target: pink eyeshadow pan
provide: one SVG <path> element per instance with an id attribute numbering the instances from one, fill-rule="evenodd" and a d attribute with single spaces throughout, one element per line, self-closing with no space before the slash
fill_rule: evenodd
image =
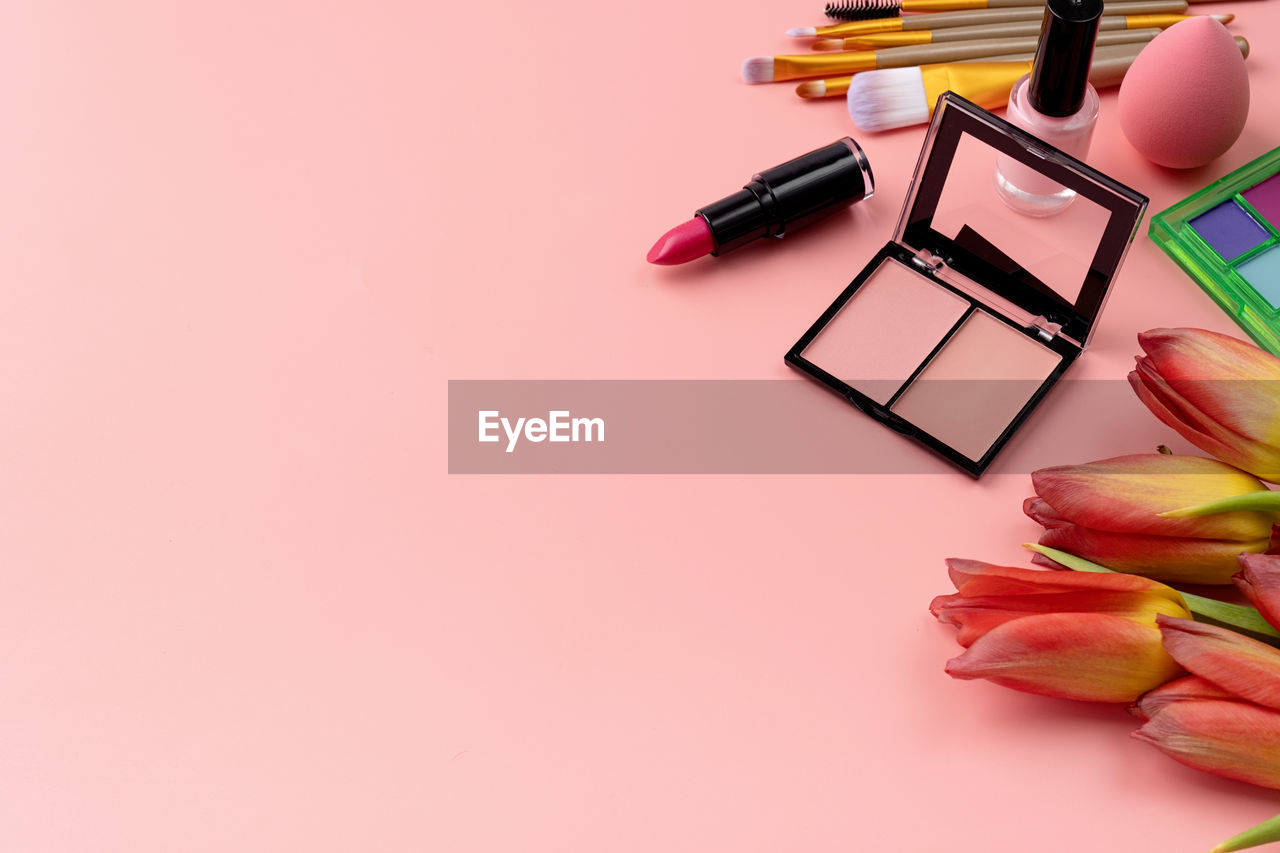
<path id="1" fill-rule="evenodd" d="M 892 260 L 884 260 L 806 348 L 802 354 L 805 359 L 880 404 L 885 404 L 917 369 L 960 319 L 969 306 L 967 300 Z"/>
<path id="2" fill-rule="evenodd" d="M 1241 194 L 1253 207 L 1274 225 L 1280 225 L 1280 175 L 1275 175 L 1259 183 Z"/>
<path id="3" fill-rule="evenodd" d="M 955 449 L 969 459 L 977 461 L 987 452 L 1061 362 L 1062 356 L 980 310 L 972 314 L 891 407 L 894 413 Z"/>

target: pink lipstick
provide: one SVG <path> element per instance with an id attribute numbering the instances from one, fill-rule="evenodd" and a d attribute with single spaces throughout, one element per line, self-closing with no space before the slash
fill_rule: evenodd
<path id="1" fill-rule="evenodd" d="M 693 218 L 669 230 L 656 242 L 647 255 L 647 260 L 651 263 L 663 265 L 673 265 L 682 264 L 715 252 L 715 243 L 707 222 L 696 214 Z"/>
<path id="2" fill-rule="evenodd" d="M 648 252 L 647 261 L 665 265 L 681 264 L 708 255 L 719 256 L 763 237 L 780 237 L 873 195 L 874 181 L 869 162 L 861 149 L 853 139 L 847 137 L 755 175 L 742 190 L 696 211 L 692 219 L 666 232 Z"/>

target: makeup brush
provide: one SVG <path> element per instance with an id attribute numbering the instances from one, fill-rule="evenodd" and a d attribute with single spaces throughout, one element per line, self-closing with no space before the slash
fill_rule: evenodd
<path id="1" fill-rule="evenodd" d="M 802 27 L 788 30 L 787 35 L 795 37 L 847 37 L 868 33 L 939 29 L 946 27 L 967 26 L 1018 21 L 1042 21 L 1044 13 L 1042 7 L 1019 7 L 1000 9 L 984 9 L 933 13 L 908 17 L 853 21 L 821 27 Z M 1107 14 L 1113 16 L 1147 14 L 1182 14 L 1188 10 L 1187 0 L 1123 0 L 1107 3 Z"/>
<path id="2" fill-rule="evenodd" d="M 824 12 L 830 19 L 849 21 L 893 17 L 897 17 L 903 12 L 929 12 L 1044 6 L 1044 0 L 847 0 L 843 2 L 825 4 Z M 1213 2 L 1216 0 L 1194 0 L 1194 2 Z"/>
<path id="3" fill-rule="evenodd" d="M 846 96 L 852 81 L 857 75 L 845 75 L 836 77 L 803 81 L 796 86 L 797 95 L 805 99 L 823 99 Z M 1034 52 L 1025 52 L 971 60 L 963 60 L 950 64 L 963 65 L 978 63 L 1030 63 L 1034 58 Z M 870 71 L 861 74 L 875 73 Z"/>
<path id="4" fill-rule="evenodd" d="M 848 21 L 897 16 L 902 12 L 932 12 L 1024 7 L 1043 7 L 1046 0 L 844 0 L 844 2 L 827 3 L 823 11 L 829 18 Z"/>
<path id="5" fill-rule="evenodd" d="M 865 34 L 841 39 L 818 39 L 810 46 L 815 50 L 833 50 L 876 49 L 889 47 L 991 38 L 1002 38 L 1036 36 L 1040 32 L 1042 21 L 1022 21 L 937 29 Z M 1154 28 L 1165 29 L 1177 23 L 1197 16 L 1170 14 L 1153 14 L 1151 15 L 1109 16 L 1100 19 L 1099 31 Z M 1225 25 L 1235 18 L 1231 13 L 1210 16 Z"/>
<path id="6" fill-rule="evenodd" d="M 744 61 L 741 70 L 744 80 L 749 83 L 777 82 L 808 77 L 823 77 L 871 70 L 947 62 L 1036 50 L 1039 36 L 1021 38 L 991 39 L 936 44 L 893 47 L 872 51 L 851 51 L 750 58 Z M 1099 34 L 1097 44 L 1109 44 L 1136 42 L 1147 42 L 1164 31 L 1153 28 L 1140 30 L 1124 30 Z"/>
<path id="7" fill-rule="evenodd" d="M 821 99 L 845 96 L 856 75 L 845 75 L 826 79 L 804 81 L 797 85 L 796 94 L 806 99 Z M 953 64 L 967 65 L 977 63 L 1026 63 L 1034 60 L 1035 52 L 1028 51 L 1021 53 L 978 58 L 967 60 L 960 60 Z M 1136 55 L 1135 48 L 1139 51 L 1147 43 L 1142 42 L 1131 45 L 1121 45 L 1105 46 L 1095 50 L 1095 56 L 1103 56 L 1112 51 L 1112 55 Z M 873 73 L 869 71 L 861 74 Z"/>
<path id="8" fill-rule="evenodd" d="M 1020 62 L 956 63 L 895 68 L 854 75 L 848 85 L 848 109 L 855 124 L 862 130 L 879 131 L 928 122 L 939 95 L 949 89 L 989 110 L 1006 104 L 1012 83 L 1031 70 L 1032 60 Z M 1118 86 L 1142 49 L 1142 45 L 1117 45 L 1096 48 L 1090 70 L 1089 81 L 1096 89 Z M 1243 56 L 1248 56 L 1249 44 L 1243 37 L 1234 38 Z"/>

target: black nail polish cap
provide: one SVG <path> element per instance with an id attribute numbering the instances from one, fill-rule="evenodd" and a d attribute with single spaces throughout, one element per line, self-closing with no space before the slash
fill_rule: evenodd
<path id="1" fill-rule="evenodd" d="M 1062 117 L 1075 114 L 1083 105 L 1100 18 L 1103 12 L 1103 0 L 1047 0 L 1028 93 L 1031 106 L 1043 115 Z"/>

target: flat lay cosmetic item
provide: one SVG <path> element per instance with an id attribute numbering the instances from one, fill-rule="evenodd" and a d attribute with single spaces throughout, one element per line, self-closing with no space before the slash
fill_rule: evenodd
<path id="1" fill-rule="evenodd" d="M 1115 107 L 1122 133 L 1135 150 L 1150 161 L 1167 168 L 1188 169 L 1206 165 L 1229 150 L 1241 136 L 1250 115 L 1250 75 L 1227 29 L 1209 16 L 1195 16 L 1166 30 L 1143 49 L 1121 86 Z"/>
<path id="2" fill-rule="evenodd" d="M 1014 84 L 1009 94 L 1005 114 L 1005 119 L 1082 161 L 1087 155 L 1100 106 L 1099 96 L 1088 79 L 1104 0 L 1048 0 L 1045 5 L 1042 28 L 1032 71 Z M 1031 216 L 1054 216 L 1072 203 L 1075 193 L 1055 182 L 1047 180 L 1036 170 L 1024 167 L 1015 158 L 1001 158 L 997 161 L 996 178 L 1001 200 L 1014 209 Z"/>
<path id="3" fill-rule="evenodd" d="M 899 14 L 903 12 L 934 12 L 952 10 L 998 8 L 1037 5 L 1044 0 L 842 0 L 842 2 L 827 3 L 824 8 L 824 13 L 829 17 L 836 20 L 858 20 L 873 17 L 880 17 Z"/>
<path id="4" fill-rule="evenodd" d="M 874 180 L 870 165 L 864 153 L 853 139 L 847 137 L 757 174 L 742 190 L 697 210 L 691 219 L 667 231 L 650 249 L 646 260 L 659 265 L 682 264 L 707 255 L 721 255 L 765 237 L 780 237 L 874 195 Z"/>
<path id="5" fill-rule="evenodd" d="M 940 96 L 894 235 L 784 357 L 787 361 L 887 427 L 920 442 L 970 474 L 979 476 L 1087 345 L 1113 281 L 1122 264 L 1147 204 L 1147 198 L 951 92 Z M 1078 194 L 1075 204 L 1053 219 L 1029 218 L 999 203 L 993 173 L 997 157 L 1007 157 Z"/>
<path id="6" fill-rule="evenodd" d="M 1280 148 L 1276 148 L 1151 218 L 1150 237 L 1204 289 L 1225 312 L 1262 347 L 1280 356 Z"/>

